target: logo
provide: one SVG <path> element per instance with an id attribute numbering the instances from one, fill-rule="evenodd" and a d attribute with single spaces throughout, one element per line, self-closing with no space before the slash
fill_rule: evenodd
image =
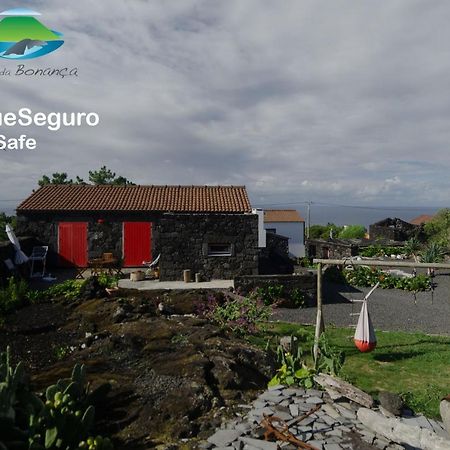
<path id="1" fill-rule="evenodd" d="M 0 13 L 0 16 L 6 16 L 0 22 L 0 58 L 18 60 L 37 58 L 53 52 L 63 45 L 62 34 L 48 28 L 34 17 L 42 14 L 25 8 L 15 8 Z"/>

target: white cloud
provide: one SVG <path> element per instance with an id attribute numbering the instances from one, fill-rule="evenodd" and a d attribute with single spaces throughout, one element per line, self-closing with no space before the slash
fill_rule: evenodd
<path id="1" fill-rule="evenodd" d="M 41 11 L 43 23 L 64 33 L 65 43 L 60 50 L 42 59 L 27 61 L 29 67 L 77 66 L 81 75 L 76 79 L 24 79 L 0 77 L 2 93 L 1 112 L 14 111 L 23 106 L 46 111 L 98 111 L 101 116 L 101 125 L 95 129 L 71 130 L 52 134 L 38 130 L 34 133 L 41 144 L 35 153 L 1 153 L 0 187 L 3 198 L 27 197 L 42 174 L 67 170 L 71 176 L 86 176 L 88 170 L 105 165 L 139 183 L 185 184 L 246 183 L 252 197 L 353 203 L 402 204 L 447 202 L 449 161 L 447 145 L 450 140 L 450 110 L 446 95 L 450 70 L 450 30 L 446 24 L 450 6 L 446 1 L 433 1 L 433 9 L 421 2 L 394 0 L 380 8 L 379 3 L 337 0 L 272 2 L 251 0 L 160 2 L 139 0 L 118 2 L 80 0 L 71 4 L 48 0 L 25 2 L 28 7 Z M 5 1 L 5 8 L 14 6 L 13 1 Z M 0 70 L 11 63 L 0 61 Z"/>

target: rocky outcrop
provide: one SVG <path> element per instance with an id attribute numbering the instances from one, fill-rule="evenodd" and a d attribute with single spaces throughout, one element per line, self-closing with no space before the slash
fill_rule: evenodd
<path id="1" fill-rule="evenodd" d="M 76 361 L 86 364 L 89 379 L 93 385 L 108 382 L 113 387 L 107 401 L 98 412 L 97 433 L 112 435 L 118 448 L 151 448 L 155 446 L 208 435 L 220 422 L 220 416 L 228 409 L 255 396 L 257 391 L 265 387 L 273 371 L 271 361 L 265 353 L 202 319 L 189 315 L 160 316 L 157 305 L 162 302 L 170 306 L 173 312 L 191 312 L 195 307 L 194 303 L 207 299 L 207 293 L 192 294 L 183 293 L 179 301 L 174 293 L 154 292 L 121 291 L 121 297 L 93 299 L 66 306 L 59 314 L 65 318 L 58 323 L 59 330 L 52 329 L 52 338 L 56 344 L 59 334 L 77 337 L 63 346 L 68 355 L 54 364 L 44 366 L 33 378 L 34 386 L 39 390 L 68 374 Z M 35 346 L 42 339 L 46 352 L 52 352 L 44 331 L 33 335 Z M 59 311 L 65 305 L 58 304 Z"/>

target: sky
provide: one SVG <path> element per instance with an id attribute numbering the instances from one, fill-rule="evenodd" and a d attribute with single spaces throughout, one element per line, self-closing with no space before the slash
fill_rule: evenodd
<path id="1" fill-rule="evenodd" d="M 88 171 L 105 166 L 139 184 L 223 184 L 246 185 L 253 205 L 291 205 L 308 201 L 350 205 L 447 206 L 450 183 L 450 100 L 450 3 L 446 0 L 388 0 L 381 1 L 341 0 L 225 0 L 152 0 L 78 0 L 74 2 L 44 1 L 2 2 L 2 9 L 25 7 L 41 12 L 40 22 L 64 34 L 65 44 L 54 53 L 24 63 L 29 68 L 78 68 L 78 77 L 0 77 L 0 113 L 16 112 L 23 106 L 41 112 L 98 112 L 101 121 L 97 127 L 69 128 L 54 133 L 42 128 L 26 128 L 25 132 L 39 141 L 37 150 L 0 152 L 0 210 L 13 208 L 31 193 L 41 175 L 62 172 L 87 178 Z M 18 62 L 0 59 L 0 69 L 15 70 Z M 18 136 L 24 129 L 0 129 L 0 134 Z"/>

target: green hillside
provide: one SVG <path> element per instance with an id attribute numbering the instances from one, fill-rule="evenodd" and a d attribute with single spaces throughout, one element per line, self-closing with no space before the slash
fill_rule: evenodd
<path id="1" fill-rule="evenodd" d="M 20 17 L 5 17 L 0 23 L 0 42 L 18 42 L 24 39 L 40 40 L 45 41 L 49 41 L 61 39 L 61 38 L 43 25 L 34 17 L 22 16 Z"/>

